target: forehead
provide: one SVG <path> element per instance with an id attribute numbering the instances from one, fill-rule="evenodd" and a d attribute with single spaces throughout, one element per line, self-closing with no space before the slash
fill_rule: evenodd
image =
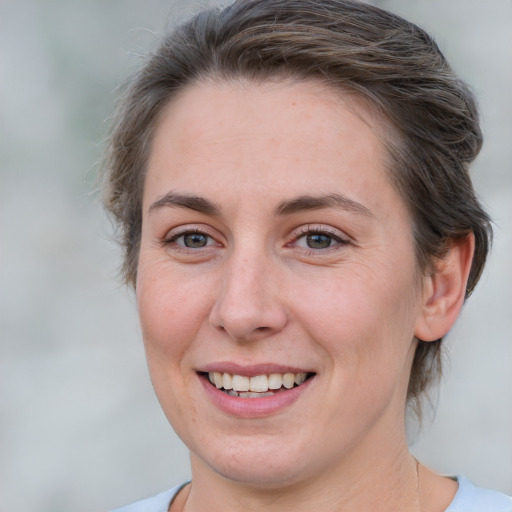
<path id="1" fill-rule="evenodd" d="M 168 125 L 170 121 L 180 126 L 176 137 L 209 135 L 208 130 L 212 128 L 227 130 L 230 126 L 237 131 L 242 128 L 256 131 L 268 121 L 274 125 L 279 124 L 286 129 L 283 136 L 291 130 L 295 131 L 300 130 L 313 141 L 319 136 L 323 138 L 330 135 L 335 136 L 342 127 L 338 121 L 346 116 L 345 110 L 367 127 L 368 131 L 385 146 L 393 128 L 390 122 L 363 96 L 352 91 L 335 88 L 320 80 L 276 79 L 264 81 L 255 81 L 241 79 L 221 80 L 206 79 L 179 91 L 162 110 L 156 124 L 156 132 L 164 124 Z M 315 133 L 313 124 L 326 130 L 321 134 Z"/>
<path id="2" fill-rule="evenodd" d="M 185 89 L 163 109 L 156 128 L 149 160 L 147 184 L 148 192 L 167 187 L 186 187 L 199 188 L 207 182 L 212 186 L 228 187 L 239 192 L 250 191 L 251 193 L 288 190 L 290 194 L 301 193 L 314 184 L 319 194 L 333 192 L 332 187 L 348 187 L 357 195 L 366 188 L 375 188 L 384 183 L 390 184 L 387 171 L 389 154 L 385 146 L 383 136 L 387 124 L 364 99 L 353 93 L 342 93 L 320 82 L 312 81 L 287 81 L 256 83 L 247 81 L 203 82 Z"/>

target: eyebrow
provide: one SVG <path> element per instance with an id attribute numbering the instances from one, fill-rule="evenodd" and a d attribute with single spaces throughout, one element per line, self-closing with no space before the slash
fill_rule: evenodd
<path id="1" fill-rule="evenodd" d="M 174 207 L 185 208 L 200 212 L 208 215 L 219 216 L 220 214 L 220 208 L 213 203 L 201 197 L 187 194 L 181 194 L 170 191 L 152 203 L 148 209 L 148 214 L 159 208 L 166 207 Z"/>
<path id="2" fill-rule="evenodd" d="M 373 213 L 364 205 L 343 195 L 337 194 L 331 194 L 327 195 L 317 196 L 306 195 L 282 202 L 275 210 L 275 215 L 288 215 L 302 211 L 315 210 L 332 207 L 336 207 L 351 212 L 370 217 L 374 217 Z"/>
<path id="3" fill-rule="evenodd" d="M 278 216 L 288 215 L 304 211 L 315 210 L 332 207 L 342 208 L 341 209 L 370 217 L 374 216 L 372 212 L 365 206 L 358 202 L 340 194 L 330 194 L 321 196 L 303 195 L 290 200 L 284 201 L 278 205 L 273 213 Z M 177 193 L 170 191 L 156 200 L 148 209 L 148 214 L 154 210 L 165 207 L 174 207 L 185 208 L 209 215 L 216 216 L 220 216 L 221 212 L 220 207 L 208 200 L 199 196 Z"/>

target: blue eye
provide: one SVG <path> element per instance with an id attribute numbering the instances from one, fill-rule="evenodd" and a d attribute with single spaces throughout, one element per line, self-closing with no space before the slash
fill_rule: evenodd
<path id="1" fill-rule="evenodd" d="M 332 248 L 339 245 L 343 245 L 347 243 L 340 235 L 321 229 L 313 229 L 309 227 L 300 232 L 292 245 L 304 249 L 308 249 L 316 251 Z"/>
<path id="2" fill-rule="evenodd" d="M 190 233 L 181 236 L 177 239 L 182 238 L 184 247 L 193 248 L 200 248 L 204 247 L 208 245 L 209 238 L 207 235 L 200 233 Z"/>
<path id="3" fill-rule="evenodd" d="M 191 231 L 189 232 L 182 232 L 170 237 L 163 242 L 167 245 L 174 244 L 180 247 L 191 249 L 201 249 L 215 244 L 216 243 L 208 234 L 197 231 Z"/>
<path id="4" fill-rule="evenodd" d="M 323 249 L 327 248 L 331 246 L 333 242 L 333 238 L 331 236 L 324 234 L 317 233 L 315 234 L 309 234 L 304 237 L 308 248 L 315 249 Z"/>

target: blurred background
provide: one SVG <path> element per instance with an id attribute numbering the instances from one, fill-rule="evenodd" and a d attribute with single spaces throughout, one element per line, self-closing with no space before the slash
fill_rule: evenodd
<path id="1" fill-rule="evenodd" d="M 121 255 L 111 239 L 112 229 L 100 206 L 94 183 L 105 136 L 120 85 L 142 61 L 144 55 L 171 25 L 201 8 L 219 2 L 155 0 L 0 0 L 0 511 L 70 512 L 105 511 L 180 483 L 189 477 L 187 452 L 168 425 L 154 397 L 146 369 L 132 294 L 120 284 L 116 274 Z M 374 0 L 376 4 L 406 16 L 431 32 L 459 74 L 470 83 L 480 101 L 486 144 L 473 170 L 476 190 L 496 222 L 494 250 L 484 276 L 447 340 L 448 356 L 446 374 L 431 414 L 419 434 L 412 428 L 413 452 L 441 473 L 464 474 L 478 484 L 512 493 L 512 0 Z"/>

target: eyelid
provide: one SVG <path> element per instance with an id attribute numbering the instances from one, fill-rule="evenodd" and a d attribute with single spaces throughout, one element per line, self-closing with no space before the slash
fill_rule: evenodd
<path id="1" fill-rule="evenodd" d="M 294 241 L 304 236 L 311 234 L 322 234 L 330 236 L 340 242 L 348 243 L 350 239 L 346 234 L 339 230 L 330 226 L 319 224 L 307 224 L 300 226 L 293 231 L 292 237 Z"/>
<path id="2" fill-rule="evenodd" d="M 302 225 L 293 231 L 291 237 L 291 241 L 286 244 L 289 247 L 300 249 L 312 255 L 319 255 L 338 250 L 342 248 L 350 243 L 350 239 L 346 234 L 339 230 L 330 226 L 319 224 L 309 224 L 305 225 Z M 297 245 L 298 241 L 309 235 L 313 235 L 316 234 L 325 235 L 333 239 L 335 243 L 325 248 L 311 248 L 301 247 Z"/>
<path id="3" fill-rule="evenodd" d="M 223 245 L 219 240 L 220 237 L 212 233 L 213 229 L 208 227 L 204 227 L 204 225 L 192 224 L 187 224 L 185 225 L 177 226 L 166 232 L 160 241 L 161 245 L 167 246 L 174 243 L 180 237 L 190 234 L 201 234 L 208 237 L 218 245 Z M 181 249 L 197 251 L 198 250 L 177 244 Z M 204 246 L 204 248 L 210 247 L 215 244 Z"/>

